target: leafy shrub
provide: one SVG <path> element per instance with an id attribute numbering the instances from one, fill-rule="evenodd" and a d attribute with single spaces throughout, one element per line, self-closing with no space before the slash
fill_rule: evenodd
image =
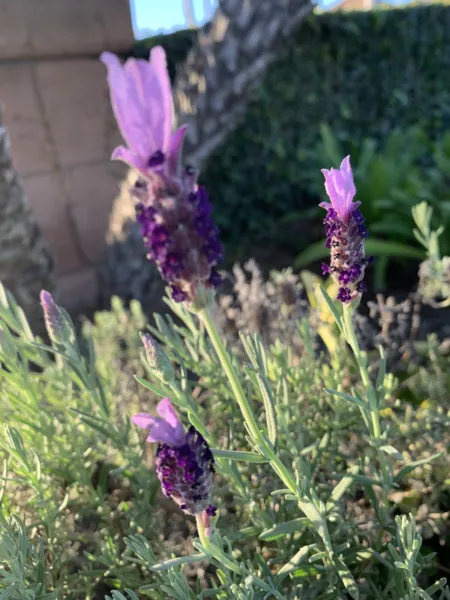
<path id="1" fill-rule="evenodd" d="M 298 235 L 289 241 L 286 237 L 286 227 L 280 227 L 280 220 L 288 214 L 301 211 L 302 219 L 316 202 L 318 190 L 323 190 L 319 169 L 326 163 L 319 162 L 315 149 L 320 140 L 319 124 L 329 123 L 339 144 L 351 141 L 353 146 L 362 148 L 364 144 L 375 144 L 383 152 L 386 144 L 394 145 L 393 130 L 398 130 L 395 146 L 404 148 L 410 141 L 408 130 L 411 125 L 419 125 L 425 136 L 438 141 L 450 127 L 450 93 L 443 74 L 450 70 L 450 6 L 434 5 L 360 12 L 313 14 L 291 38 L 279 60 L 270 67 L 263 84 L 255 93 L 242 124 L 209 159 L 202 173 L 202 182 L 212 191 L 216 217 L 224 238 L 236 248 L 264 237 L 279 245 L 289 244 L 292 252 L 299 252 Z M 183 59 L 189 48 L 194 34 L 189 31 L 147 40 L 145 45 L 160 43 L 168 50 L 170 69 L 174 59 Z M 395 189 L 404 194 L 417 193 L 415 182 L 407 182 L 406 188 L 402 187 L 405 171 L 397 172 L 401 160 L 413 160 L 402 152 L 391 164 L 389 177 L 396 176 Z M 449 172 L 444 159 L 436 166 L 441 174 Z M 374 165 L 372 173 L 376 186 L 383 185 L 383 177 L 377 177 Z M 314 234 L 310 227 L 303 236 L 306 246 Z M 415 201 L 428 199 L 419 194 Z"/>
<path id="2" fill-rule="evenodd" d="M 112 312 L 97 313 L 94 323 L 85 323 L 81 340 L 76 340 L 70 320 L 61 312 L 65 324 L 50 346 L 34 337 L 13 297 L 0 289 L 1 354 L 0 407 L 4 424 L 0 444 L 4 460 L 0 530 L 0 590 L 11 599 L 132 600 L 144 598 L 279 598 L 326 599 L 340 597 L 402 599 L 420 598 L 448 599 L 450 595 L 431 552 L 448 542 L 446 520 L 450 508 L 448 439 L 450 358 L 431 337 L 425 344 L 426 363 L 404 359 L 398 375 L 386 373 L 377 353 L 367 355 L 370 380 L 378 374 L 377 393 L 382 437 L 378 443 L 367 428 L 367 409 L 361 409 L 366 386 L 359 381 L 359 367 L 335 330 L 338 342 L 326 353 L 314 341 L 334 310 L 329 303 L 315 305 L 329 316 L 296 321 L 307 313 L 299 282 L 292 273 L 273 274 L 270 283 L 246 284 L 243 271 L 237 270 L 239 306 L 224 302 L 225 320 L 234 319 L 241 332 L 240 339 L 231 334 L 229 358 L 264 436 L 269 436 L 285 474 L 273 470 L 274 453 L 266 456 L 253 446 L 220 359 L 222 349 L 205 336 L 204 323 L 180 305 L 169 302 L 176 318 L 156 316 L 153 331 L 176 370 L 171 382 L 145 362 L 137 330 L 147 327 L 137 302 L 127 312 L 116 299 Z M 212 541 L 196 540 L 193 522 L 162 497 L 153 470 L 153 453 L 129 423 L 132 412 L 153 409 L 157 397 L 170 396 L 185 423 L 192 423 L 206 436 L 215 454 L 217 469 L 214 496 L 220 515 Z M 244 332 L 255 324 L 252 306 L 269 317 L 261 336 Z M 290 469 L 296 479 L 292 490 L 279 487 Z M 445 552 L 437 558 L 444 569 L 449 567 Z M 274 319 L 277 309 L 288 321 Z M 417 518 L 397 516 L 413 511 Z"/>

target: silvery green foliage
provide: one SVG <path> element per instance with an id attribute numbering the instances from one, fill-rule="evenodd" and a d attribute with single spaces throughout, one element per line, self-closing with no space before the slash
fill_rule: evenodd
<path id="1" fill-rule="evenodd" d="M 5 590 L 0 596 L 1 599 L 20 600 L 57 600 L 57 593 L 49 591 L 48 586 L 50 578 L 48 577 L 45 553 L 46 549 L 42 538 L 30 540 L 29 532 L 19 518 L 15 517 L 8 522 L 3 523 L 0 533 L 0 562 L 3 568 L 0 568 L 1 588 Z"/>
<path id="2" fill-rule="evenodd" d="M 443 305 L 448 306 L 450 297 L 450 257 L 446 256 L 439 259 L 431 258 L 426 260 L 420 265 L 419 274 L 419 292 L 425 302 L 433 306 Z"/>
<path id="3" fill-rule="evenodd" d="M 370 429 L 370 408 L 353 359 L 344 346 L 332 369 L 328 355 L 317 355 L 306 343 L 298 356 L 282 338 L 271 343 L 252 333 L 239 336 L 240 353 L 228 355 L 261 431 L 259 443 L 246 428 L 218 354 L 201 321 L 181 306 L 168 302 L 175 316 L 157 317 L 150 331 L 173 365 L 175 379 L 161 378 L 147 363 L 138 330 L 149 330 L 137 303 L 128 312 L 115 300 L 113 311 L 97 315 L 95 324 L 85 324 L 83 337 L 54 347 L 34 337 L 12 297 L 4 293 L 0 306 L 2 362 L 0 408 L 8 426 L 0 436 L 4 467 L 0 533 L 7 536 L 13 514 L 20 514 L 29 527 L 22 535 L 37 549 L 36 531 L 43 543 L 46 590 L 56 598 L 120 600 L 182 598 L 325 600 L 336 598 L 422 598 L 445 599 L 444 582 L 427 572 L 425 554 L 413 547 L 418 532 L 424 539 L 444 535 L 445 511 L 441 510 L 450 463 L 446 448 L 449 439 L 448 358 L 436 352 L 431 339 L 427 348 L 431 360 L 423 370 L 410 373 L 411 387 L 426 404 L 411 404 L 400 399 L 401 388 L 393 375 L 384 373 L 384 359 L 364 355 L 371 380 L 375 381 L 382 436 L 377 442 Z M 128 421 L 133 412 L 152 410 L 157 398 L 169 395 L 186 424 L 192 423 L 207 439 L 215 455 L 218 474 L 213 498 L 221 513 L 207 547 L 197 536 L 194 524 L 161 499 L 153 471 L 151 453 Z M 394 510 L 405 514 L 412 510 L 418 523 L 412 535 L 412 520 L 395 522 Z M 36 565 L 30 557 L 26 563 L 27 585 L 34 585 Z M 0 591 L 7 594 L 13 582 L 0 573 Z M 12 570 L 17 553 L 3 559 L 6 574 Z M 282 465 L 284 472 L 277 473 L 273 466 Z M 396 565 L 406 561 L 409 571 Z"/>
<path id="4" fill-rule="evenodd" d="M 412 212 L 415 224 L 414 235 L 421 245 L 425 248 L 427 255 L 427 259 L 420 265 L 419 272 L 419 283 L 418 290 L 424 302 L 436 307 L 444 307 L 450 305 L 450 257 L 447 256 L 441 257 L 439 246 L 439 238 L 444 232 L 443 225 L 436 230 L 432 230 L 431 223 L 433 213 L 433 209 L 423 201 L 414 207 Z"/>
<path id="5" fill-rule="evenodd" d="M 288 340 L 292 347 L 298 349 L 300 341 L 299 322 L 308 315 L 308 306 L 301 282 L 291 269 L 280 271 L 273 271 L 269 274 L 269 278 L 265 280 L 260 268 L 255 260 L 251 259 L 242 266 L 236 264 L 233 269 L 233 275 L 226 278 L 232 281 L 233 290 L 231 294 L 225 294 L 219 297 L 216 318 L 221 330 L 229 339 L 231 343 L 239 339 L 239 332 L 243 332 L 260 335 L 266 344 L 274 343 L 278 339 Z"/>

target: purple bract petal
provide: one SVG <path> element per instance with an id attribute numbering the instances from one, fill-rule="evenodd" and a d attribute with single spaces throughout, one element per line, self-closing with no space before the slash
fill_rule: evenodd
<path id="1" fill-rule="evenodd" d="M 118 160 L 123 162 L 136 169 L 141 172 L 144 172 L 147 166 L 146 161 L 132 151 L 123 146 L 118 146 L 113 152 L 111 156 L 111 160 Z"/>
<path id="2" fill-rule="evenodd" d="M 325 179 L 325 189 L 331 201 L 331 207 L 329 203 L 321 203 L 320 206 L 328 210 L 332 207 L 343 221 L 347 221 L 349 216 L 360 204 L 360 202 L 353 203 L 353 199 L 356 193 L 356 189 L 353 180 L 353 176 L 350 164 L 350 157 L 348 156 L 341 162 L 340 169 L 322 169 Z"/>
<path id="3" fill-rule="evenodd" d="M 145 429 L 150 429 L 154 425 L 156 418 L 152 416 L 147 413 L 138 413 L 140 414 L 133 415 L 131 420 L 133 424 L 140 428 Z"/>
<path id="4" fill-rule="evenodd" d="M 106 52 L 101 55 L 101 59 L 108 69 L 108 80 L 114 113 L 122 134 L 132 154 L 119 154 L 116 150 L 115 157 L 135 166 L 134 154 L 144 163 L 158 150 L 165 154 L 169 151 L 172 123 L 172 97 L 164 50 L 159 46 L 152 50 L 149 62 L 131 58 L 122 66 L 116 55 Z M 132 157 L 134 162 L 129 162 Z"/>
<path id="5" fill-rule="evenodd" d="M 185 434 L 183 426 L 179 419 L 177 414 L 172 404 L 168 398 L 164 398 L 158 403 L 157 407 L 157 411 L 160 415 L 171 427 L 175 431 L 174 435 L 180 440 L 182 438 L 184 439 Z"/>
<path id="6" fill-rule="evenodd" d="M 168 157 L 168 162 L 169 170 L 174 173 L 177 172 L 180 165 L 180 160 L 182 148 L 184 137 L 187 131 L 188 127 L 187 125 L 183 125 L 171 134 Z"/>
<path id="7" fill-rule="evenodd" d="M 169 399 L 165 398 L 157 405 L 157 411 L 162 418 L 152 416 L 146 413 L 142 413 L 132 416 L 132 423 L 139 427 L 150 431 L 147 439 L 148 442 L 166 443 L 175 446 L 181 446 L 185 441 L 185 433 L 182 425 L 178 418 L 174 409 Z"/>

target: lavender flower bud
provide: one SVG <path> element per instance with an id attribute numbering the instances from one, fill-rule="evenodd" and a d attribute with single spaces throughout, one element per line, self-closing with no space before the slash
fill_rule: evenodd
<path id="1" fill-rule="evenodd" d="M 171 383 L 174 379 L 175 375 L 173 367 L 165 352 L 153 338 L 150 334 L 140 334 L 143 343 L 148 364 L 158 378 L 165 383 Z"/>
<path id="2" fill-rule="evenodd" d="M 335 169 L 321 171 L 325 174 L 325 187 L 332 204 L 325 202 L 319 205 L 327 210 L 327 214 L 324 223 L 326 227 L 326 247 L 330 249 L 330 265 L 322 263 L 322 273 L 331 275 L 339 287 L 337 298 L 344 303 L 352 301 L 367 289 L 363 280 L 366 266 L 373 261 L 373 257 L 365 258 L 364 241 L 368 234 L 362 215 L 358 208 L 361 202 L 352 202 L 356 191 L 353 180 L 349 156 L 342 161 L 339 171 Z"/>
<path id="3" fill-rule="evenodd" d="M 207 443 L 200 433 L 192 425 L 186 433 L 169 399 L 165 398 L 158 403 L 157 410 L 161 417 L 154 417 L 145 413 L 135 415 L 131 418 L 135 425 L 149 431 L 147 442 L 157 442 L 158 446 L 156 454 L 156 472 L 162 486 L 163 493 L 174 500 L 179 507 L 187 514 L 196 515 L 202 514 L 205 522 L 209 521 L 208 517 L 215 516 L 216 508 L 211 503 L 213 476 L 215 471 L 213 455 Z"/>
<path id="4" fill-rule="evenodd" d="M 52 342 L 62 344 L 69 343 L 72 337 L 72 333 L 60 308 L 54 301 L 53 297 L 49 292 L 42 290 L 40 294 L 40 299 L 44 314 L 46 327 L 49 337 Z"/>

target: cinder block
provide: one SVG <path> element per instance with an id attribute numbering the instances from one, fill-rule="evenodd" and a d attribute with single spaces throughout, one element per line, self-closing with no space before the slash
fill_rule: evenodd
<path id="1" fill-rule="evenodd" d="M 134 40 L 128 0 L 0 0 L 0 59 L 61 56 L 79 56 L 99 53 L 106 48 L 117 52 L 129 49 Z"/>
<path id="2" fill-rule="evenodd" d="M 58 295 L 58 303 L 74 315 L 89 314 L 99 306 L 99 280 L 95 268 L 90 267 L 86 267 L 74 273 L 58 278 L 58 284 L 59 293 Z"/>
<path id="3" fill-rule="evenodd" d="M 112 113 L 106 81 L 105 67 L 98 60 L 80 59 L 81 60 L 46 61 L 36 65 L 37 82 L 42 96 L 51 132 L 55 145 L 59 163 L 64 167 L 109 159 L 113 146 L 118 140 L 117 128 Z"/>
<path id="4" fill-rule="evenodd" d="M 0 0 L 0 59 L 6 59 L 20 57 L 32 54 L 33 50 L 30 44 L 29 33 L 30 23 L 25 12 L 25 4 L 24 0 Z"/>
<path id="5" fill-rule="evenodd" d="M 30 205 L 55 260 L 55 275 L 59 275 L 69 273 L 83 267 L 83 260 L 77 245 L 76 232 L 68 211 L 74 208 L 66 205 L 62 182 L 59 175 L 54 173 L 23 178 L 23 183 Z"/>
<path id="6" fill-rule="evenodd" d="M 4 120 L 11 139 L 14 162 L 15 166 L 22 176 L 38 172 L 49 171 L 55 167 L 54 155 L 46 128 L 44 117 L 40 109 L 35 87 L 33 81 L 33 66 L 29 64 L 0 64 L 0 102 L 4 107 Z"/>
<path id="7" fill-rule="evenodd" d="M 112 207 L 115 197 L 119 194 L 119 183 L 126 174 L 126 167 L 121 164 L 108 162 L 104 164 L 74 168 L 65 172 L 77 235 L 83 249 L 84 255 L 93 265 L 103 258 L 106 242 L 105 240 Z"/>

